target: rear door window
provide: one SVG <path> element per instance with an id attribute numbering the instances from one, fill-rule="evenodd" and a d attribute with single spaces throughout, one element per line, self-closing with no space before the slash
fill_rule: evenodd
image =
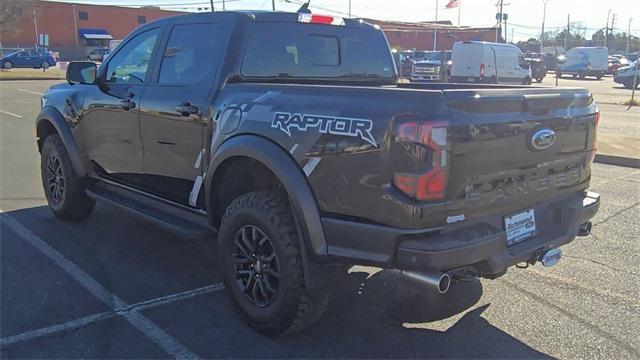
<path id="1" fill-rule="evenodd" d="M 187 24 L 174 26 L 165 49 L 164 49 L 159 79 L 159 84 L 182 84 L 195 83 L 204 80 L 218 65 L 222 49 L 220 41 L 221 29 L 219 24 L 212 24 Z"/>

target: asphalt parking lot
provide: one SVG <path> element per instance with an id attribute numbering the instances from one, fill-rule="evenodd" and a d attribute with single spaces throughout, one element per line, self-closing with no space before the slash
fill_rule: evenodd
<path id="1" fill-rule="evenodd" d="M 338 288 L 323 318 L 310 330 L 292 337 L 270 338 L 257 335 L 240 321 L 226 300 L 216 264 L 215 239 L 186 240 L 102 203 L 88 220 L 72 224 L 56 220 L 46 206 L 40 183 L 38 154 L 35 143 L 34 119 L 39 109 L 39 94 L 55 81 L 0 81 L 0 294 L 0 358 L 164 358 L 171 357 L 316 358 L 465 358 L 640 358 L 640 195 L 640 170 L 600 164 L 593 165 L 592 190 L 602 194 L 602 204 L 590 236 L 578 239 L 564 248 L 564 259 L 554 268 L 531 267 L 524 270 L 512 269 L 502 279 L 460 283 L 444 296 L 438 296 L 393 272 L 364 267 L 352 267 L 345 282 Z M 632 138 L 640 138 L 640 113 L 634 110 L 624 121 L 626 131 L 611 124 L 612 129 Z M 608 107 L 613 115 L 621 105 L 602 104 L 603 118 Z M 619 91 L 602 85 L 602 91 Z"/>

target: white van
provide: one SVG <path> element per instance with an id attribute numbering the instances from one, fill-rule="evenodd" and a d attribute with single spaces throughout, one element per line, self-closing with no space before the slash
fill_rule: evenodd
<path id="1" fill-rule="evenodd" d="M 477 83 L 492 83 L 531 84 L 531 71 L 529 65 L 525 60 L 520 50 L 517 46 L 510 44 L 497 43 L 474 41 L 454 42 L 452 55 L 451 82 L 466 83 L 470 82 Z"/>
<path id="2" fill-rule="evenodd" d="M 560 64 L 558 66 L 556 73 L 557 77 L 562 77 L 563 74 L 569 74 L 582 79 L 587 76 L 592 76 L 601 79 L 607 71 L 608 67 L 608 49 L 603 47 L 577 47 L 571 49 L 566 53 L 564 61 Z"/>

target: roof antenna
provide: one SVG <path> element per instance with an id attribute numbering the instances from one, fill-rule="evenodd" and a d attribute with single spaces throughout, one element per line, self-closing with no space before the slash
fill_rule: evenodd
<path id="1" fill-rule="evenodd" d="M 311 0 L 308 0 L 307 2 L 300 7 L 297 11 L 297 13 L 310 13 L 312 12 L 308 9 Z"/>

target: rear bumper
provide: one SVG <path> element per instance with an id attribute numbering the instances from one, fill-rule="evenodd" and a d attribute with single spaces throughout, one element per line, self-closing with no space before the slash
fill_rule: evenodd
<path id="1" fill-rule="evenodd" d="M 377 266 L 387 268 L 420 271 L 462 272 L 466 274 L 493 278 L 502 275 L 507 268 L 519 263 L 535 261 L 543 252 L 551 248 L 557 248 L 570 242 L 577 236 L 580 225 L 587 222 L 597 213 L 600 202 L 599 194 L 588 192 L 581 192 L 559 199 L 554 199 L 534 205 L 537 225 L 540 229 L 540 234 L 512 246 L 506 247 L 506 235 L 502 225 L 502 215 L 491 216 L 473 223 L 456 225 L 446 229 L 410 230 L 393 228 L 332 219 L 323 219 L 323 225 L 328 243 L 329 254 L 334 262 Z"/>

